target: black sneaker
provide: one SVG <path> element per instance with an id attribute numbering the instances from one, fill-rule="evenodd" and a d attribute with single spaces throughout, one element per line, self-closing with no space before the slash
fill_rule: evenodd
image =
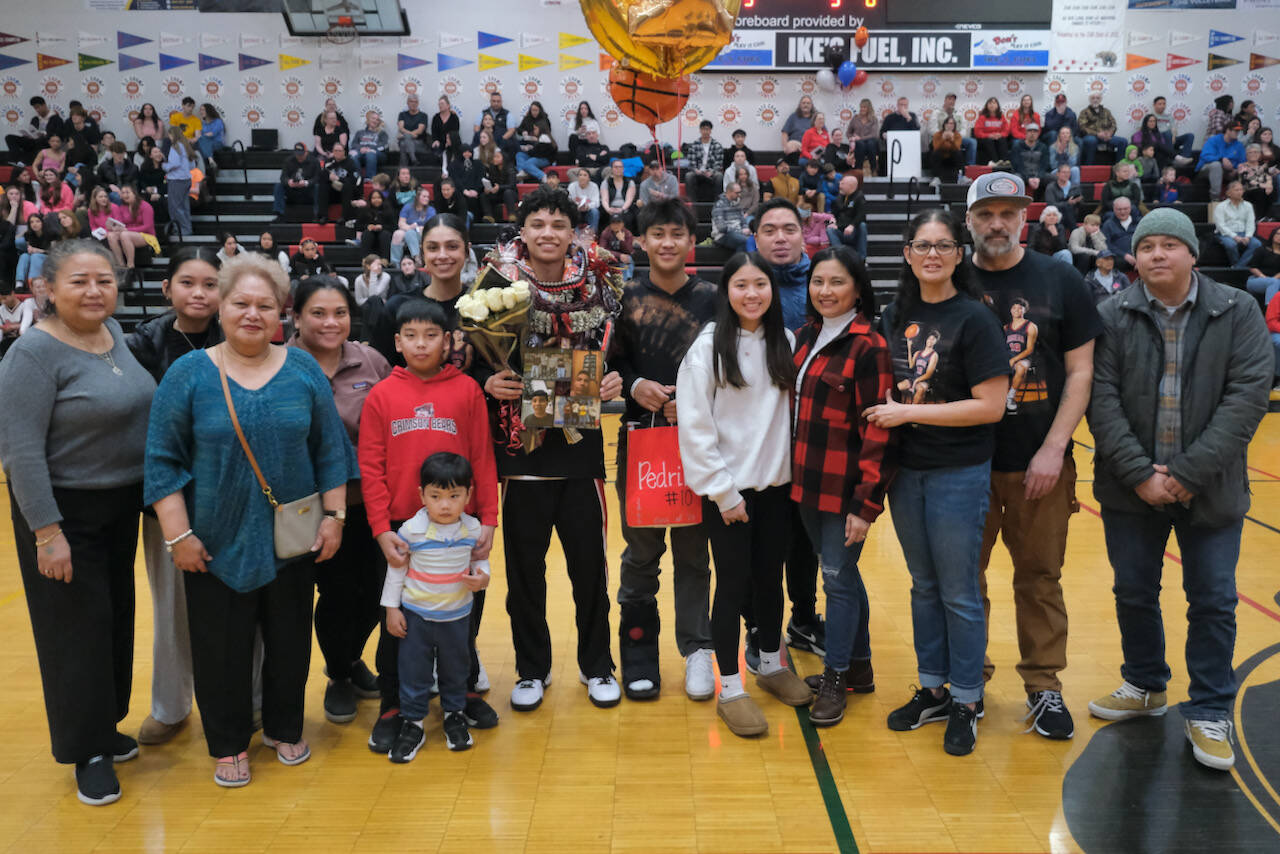
<path id="1" fill-rule="evenodd" d="M 388 755 L 391 762 L 399 764 L 407 763 L 413 760 L 425 741 L 425 734 L 422 726 L 400 717 L 400 727 Z"/>
<path id="2" fill-rule="evenodd" d="M 1063 701 L 1060 691 L 1046 690 L 1030 694 L 1026 702 L 1029 711 L 1024 717 L 1024 721 L 1032 721 L 1026 732 L 1034 731 L 1047 738 L 1058 740 L 1072 739 L 1074 732 L 1073 720 Z"/>
<path id="3" fill-rule="evenodd" d="M 355 691 L 349 678 L 342 680 L 330 680 L 325 691 L 323 705 L 326 719 L 334 723 L 348 723 L 356 717 L 357 711 L 357 704 Z"/>
<path id="4" fill-rule="evenodd" d="M 368 745 L 371 751 L 380 754 L 385 755 L 389 753 L 400 730 L 402 719 L 398 708 L 394 708 L 381 715 L 375 723 L 368 741 Z"/>
<path id="5" fill-rule="evenodd" d="M 759 674 L 760 660 L 760 651 L 759 644 L 758 629 L 752 628 L 747 631 L 744 653 L 744 657 L 747 671 L 753 675 Z"/>
<path id="6" fill-rule="evenodd" d="M 896 731 L 912 731 L 928 723 L 941 722 L 948 719 L 948 712 L 951 705 L 951 696 L 945 687 L 940 697 L 935 696 L 930 689 L 917 688 L 911 701 L 890 713 L 887 720 L 889 729 Z"/>
<path id="7" fill-rule="evenodd" d="M 362 660 L 358 660 L 353 663 L 350 680 L 356 696 L 361 699 L 378 699 L 381 695 L 377 678 Z"/>
<path id="8" fill-rule="evenodd" d="M 117 731 L 113 740 L 112 751 L 114 762 L 124 762 L 136 758 L 139 754 L 139 744 L 137 740 L 130 736 Z"/>
<path id="9" fill-rule="evenodd" d="M 976 735 L 978 715 L 976 708 L 971 711 L 966 704 L 952 701 L 950 705 L 947 727 L 944 736 L 944 750 L 949 754 L 959 756 L 967 755 L 973 751 L 976 744 Z"/>
<path id="10" fill-rule="evenodd" d="M 496 727 L 499 722 L 499 717 L 495 710 L 482 698 L 476 694 L 468 694 L 463 712 L 462 712 L 467 724 L 471 727 L 482 729 L 488 729 Z"/>
<path id="11" fill-rule="evenodd" d="M 790 648 L 811 652 L 820 657 L 825 657 L 825 624 L 821 616 L 815 616 L 812 622 L 802 623 L 796 623 L 794 616 L 788 623 L 786 629 L 786 643 Z"/>
<path id="12" fill-rule="evenodd" d="M 75 772 L 78 800 L 88 805 L 107 805 L 120 799 L 121 791 L 118 779 L 114 771 L 112 757 L 105 755 L 99 755 L 85 762 L 76 763 Z"/>
<path id="13" fill-rule="evenodd" d="M 461 751 L 469 749 L 474 743 L 468 728 L 468 724 L 463 712 L 447 712 L 444 719 L 443 727 L 447 748 L 452 751 Z"/>

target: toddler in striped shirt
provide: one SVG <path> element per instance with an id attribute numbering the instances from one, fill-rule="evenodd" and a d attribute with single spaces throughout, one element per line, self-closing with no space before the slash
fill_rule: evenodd
<path id="1" fill-rule="evenodd" d="M 388 758 L 397 764 L 411 761 L 424 743 L 423 720 L 427 715 L 434 666 L 437 675 L 447 747 L 451 750 L 467 750 L 473 743 L 463 711 L 470 668 L 469 619 L 474 591 L 485 589 L 489 581 L 488 560 L 472 560 L 472 551 L 481 532 L 480 521 L 464 512 L 473 488 L 473 471 L 466 458 L 454 453 L 434 453 L 423 462 L 420 475 L 423 509 L 401 526 L 397 534 L 409 545 L 410 557 L 405 567 L 388 566 L 381 603 L 386 609 L 388 631 L 399 638 L 399 679 L 401 726 Z"/>

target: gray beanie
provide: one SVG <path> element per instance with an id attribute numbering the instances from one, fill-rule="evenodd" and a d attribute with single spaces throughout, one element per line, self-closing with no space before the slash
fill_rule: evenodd
<path id="1" fill-rule="evenodd" d="M 1192 255 L 1198 257 L 1199 244 L 1194 225 L 1187 215 L 1172 207 L 1161 207 L 1153 210 L 1140 220 L 1133 236 L 1131 245 L 1135 251 L 1145 237 L 1154 235 L 1174 237 L 1187 245 Z"/>

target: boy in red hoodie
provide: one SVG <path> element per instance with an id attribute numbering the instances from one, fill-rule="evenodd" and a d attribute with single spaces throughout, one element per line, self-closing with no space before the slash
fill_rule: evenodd
<path id="1" fill-rule="evenodd" d="M 459 454 L 468 460 L 474 472 L 474 494 L 465 511 L 478 518 L 483 528 L 473 555 L 478 559 L 487 557 L 497 523 L 499 501 L 495 461 L 485 398 L 476 382 L 445 361 L 449 353 L 453 324 L 445 308 L 434 301 L 415 300 L 403 305 L 397 313 L 395 345 L 406 361 L 372 389 L 363 406 L 358 450 L 362 488 L 370 526 L 390 565 L 400 567 L 407 563 L 410 547 L 395 533 L 401 523 L 422 509 L 418 474 L 424 459 L 440 451 Z M 387 632 L 384 620 L 376 656 L 383 703 L 368 744 L 373 751 L 387 755 L 400 728 L 398 677 L 398 640 Z M 476 594 L 471 613 L 470 641 L 472 665 L 464 714 L 470 727 L 487 728 L 498 725 L 497 715 L 477 692 L 488 689 L 474 648 L 485 595 Z"/>

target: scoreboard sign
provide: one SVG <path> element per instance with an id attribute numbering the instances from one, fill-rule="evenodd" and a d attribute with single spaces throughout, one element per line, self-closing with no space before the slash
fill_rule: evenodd
<path id="1" fill-rule="evenodd" d="M 825 55 L 829 45 L 843 46 L 845 55 L 850 56 L 859 68 L 870 70 L 891 69 L 967 70 L 971 68 L 971 33 L 958 31 L 888 32 L 873 30 L 861 50 L 854 45 L 852 33 L 836 35 L 792 31 L 775 33 L 775 68 L 805 69 L 825 66 Z"/>

